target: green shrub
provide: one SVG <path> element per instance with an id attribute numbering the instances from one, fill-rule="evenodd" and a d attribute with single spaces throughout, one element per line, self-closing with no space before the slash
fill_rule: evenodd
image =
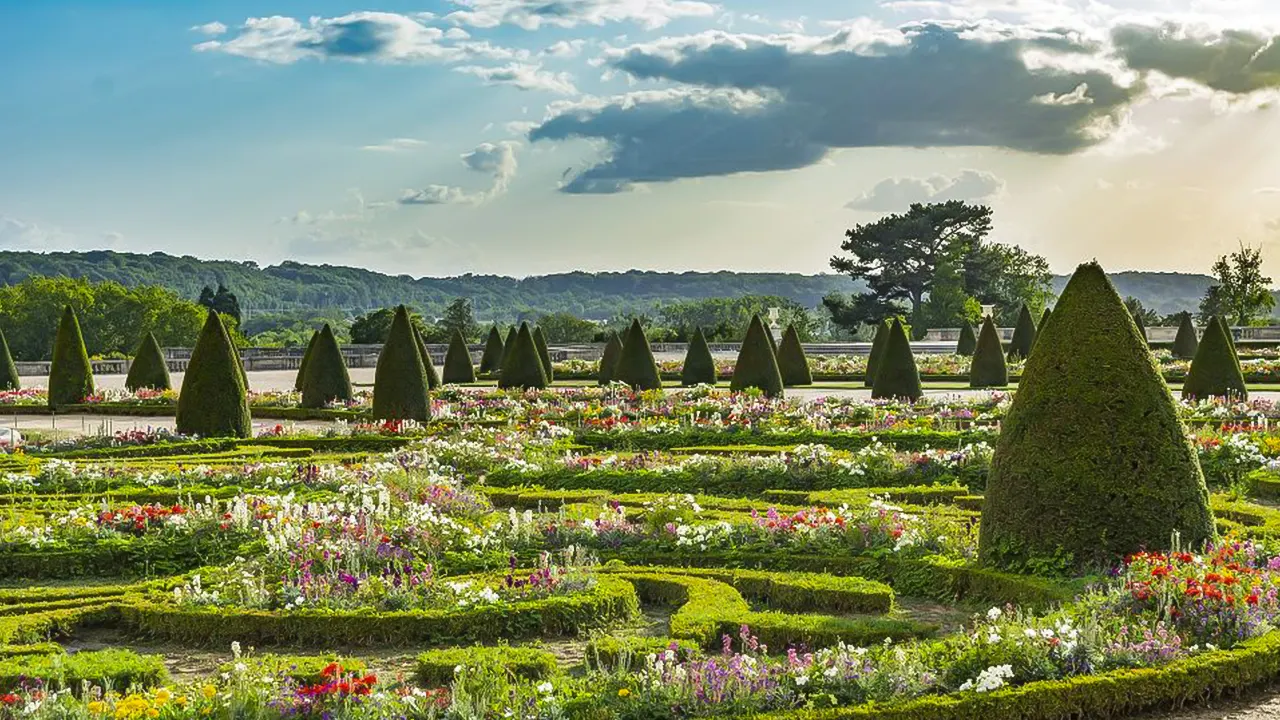
<path id="1" fill-rule="evenodd" d="M 970 369 L 970 387 L 975 388 L 999 388 L 1008 386 L 1008 375 L 1006 359 L 999 335 L 992 318 L 988 317 L 984 320 Z"/>
<path id="2" fill-rule="evenodd" d="M 140 655 L 130 650 L 108 650 L 79 652 L 67 655 L 32 655 L 13 657 L 0 661 L 0 691 L 11 691 L 32 678 L 42 679 L 47 690 L 69 689 L 79 693 L 83 682 L 101 686 L 105 684 L 122 691 L 132 685 L 153 687 L 164 683 L 169 679 L 161 655 Z"/>
<path id="3" fill-rule="evenodd" d="M 554 370 L 545 336 L 540 326 L 535 326 L 532 331 L 532 336 L 547 379 L 548 384 L 554 382 Z"/>
<path id="4" fill-rule="evenodd" d="M 1144 321 L 1140 315 L 1134 315 L 1133 318 L 1140 337 L 1144 343 L 1148 343 L 1148 339 L 1147 332 Z"/>
<path id="5" fill-rule="evenodd" d="M 21 381 L 10 351 L 4 333 L 0 330 L 0 390 L 16 390 L 21 389 Z"/>
<path id="6" fill-rule="evenodd" d="M 429 688 L 446 687 L 453 682 L 456 667 L 479 666 L 500 669 L 526 681 L 543 681 L 560 673 L 555 654 L 538 648 L 498 645 L 446 648 L 429 650 L 417 656 L 416 677 L 422 685 Z"/>
<path id="7" fill-rule="evenodd" d="M 1110 566 L 1119 556 L 1141 549 L 1168 549 L 1173 531 L 1179 531 L 1184 547 L 1194 547 L 1215 536 L 1206 487 L 1194 449 L 1178 417 L 1170 391 L 1115 289 L 1097 262 L 1080 265 L 1060 296 L 1050 326 L 1025 367 L 1020 384 L 996 442 L 980 526 L 980 555 L 985 563 L 1018 571 L 1063 572 Z"/>
<path id="8" fill-rule="evenodd" d="M 337 340 L 329 324 L 325 323 L 319 333 L 316 341 L 308 352 L 310 356 L 306 366 L 301 398 L 301 408 L 322 408 L 335 401 L 350 402 L 353 398 L 353 390 L 348 371 Z"/>
<path id="9" fill-rule="evenodd" d="M 898 398 L 914 401 L 919 399 L 923 394 L 918 371 L 907 334 L 901 322 L 895 318 L 886 338 L 872 390 L 872 398 Z"/>
<path id="10" fill-rule="evenodd" d="M 337 664 L 343 675 L 364 675 L 367 671 L 366 663 L 358 659 L 348 658 L 332 654 L 302 656 L 269 654 L 246 656 L 233 662 L 225 663 L 218 668 L 219 673 L 234 673 L 236 664 L 243 664 L 248 668 L 278 677 L 289 678 L 302 685 L 318 684 L 324 681 L 323 671 L 331 664 Z"/>
<path id="11" fill-rule="evenodd" d="M 92 369 L 76 313 L 69 305 L 64 308 L 55 339 L 48 388 L 48 403 L 50 407 L 82 402 L 95 391 Z"/>
<path id="12" fill-rule="evenodd" d="M 757 388 L 769 397 L 782 397 L 784 390 L 776 353 L 771 350 L 767 338 L 769 333 L 758 314 L 753 316 L 740 349 L 731 380 L 730 387 L 734 393 L 750 388 Z"/>
<path id="13" fill-rule="evenodd" d="M 1040 336 L 1044 333 L 1045 327 L 1052 315 L 1052 312 L 1050 308 L 1046 307 L 1043 313 L 1038 326 L 1037 327 L 1036 337 L 1037 343 Z M 1034 350 L 1034 344 L 1033 346 L 1033 352 Z"/>
<path id="14" fill-rule="evenodd" d="M 1180 314 L 1180 323 L 1172 347 L 1172 355 L 1177 358 L 1189 360 L 1195 358 L 1199 344 L 1196 330 L 1190 313 L 1185 311 Z"/>
<path id="15" fill-rule="evenodd" d="M 455 328 L 446 355 L 442 379 L 445 384 L 475 383 L 476 379 L 475 371 L 467 344 L 460 331 Z"/>
<path id="16" fill-rule="evenodd" d="M 865 386 L 869 388 L 873 386 L 876 373 L 879 367 L 885 344 L 888 337 L 891 321 L 886 320 L 877 324 L 875 333 L 869 353 L 866 368 L 866 375 L 864 381 Z"/>
<path id="17" fill-rule="evenodd" d="M 592 639 L 587 645 L 585 652 L 585 664 L 589 669 L 610 672 L 615 671 L 626 658 L 629 667 L 635 667 L 638 660 L 642 660 L 651 654 L 661 653 L 669 649 L 674 643 L 678 657 L 683 661 L 702 655 L 701 648 L 695 644 L 688 641 L 683 642 L 663 637 L 632 637 L 604 636 Z"/>
<path id="18" fill-rule="evenodd" d="M 417 327 L 413 326 L 413 335 L 416 346 L 423 363 L 424 373 L 428 383 L 428 390 L 438 389 L 442 385 L 438 371 L 435 367 L 429 351 L 421 334 Z"/>
<path id="19" fill-rule="evenodd" d="M 622 341 L 616 331 L 611 331 L 600 360 L 597 378 L 599 385 L 607 385 L 615 379 L 622 348 Z"/>
<path id="20" fill-rule="evenodd" d="M 662 384 L 648 340 L 638 319 L 634 319 L 626 332 L 615 375 L 613 380 L 625 383 L 636 390 L 649 390 L 661 388 Z"/>
<path id="21" fill-rule="evenodd" d="M 715 385 L 717 381 L 717 374 L 715 362 L 701 327 L 696 327 L 689 343 L 681 374 L 681 382 L 683 386 L 688 387 L 701 384 Z"/>
<path id="22" fill-rule="evenodd" d="M 175 412 L 175 426 L 178 433 L 203 437 L 248 437 L 252 431 L 251 419 L 245 386 L 242 380 L 240 359 L 218 314 L 210 311 L 191 355 L 184 377 Z"/>
<path id="23" fill-rule="evenodd" d="M 801 386 L 813 385 L 812 374 L 797 331 L 793 325 L 789 325 L 784 335 L 777 354 L 777 362 L 784 387 Z"/>
<path id="24" fill-rule="evenodd" d="M 744 596 L 767 604 L 772 608 L 789 612 L 802 612 L 822 611 L 846 614 L 882 614 L 890 612 L 894 606 L 894 592 L 887 584 L 857 577 L 791 571 L 777 572 L 750 569 L 641 567 L 621 568 L 605 567 L 604 572 L 635 572 L 671 574 L 712 579 L 730 585 Z"/>
<path id="25" fill-rule="evenodd" d="M 527 323 L 521 322 L 516 339 L 506 346 L 506 355 L 498 383 L 498 388 L 541 389 L 547 387 L 548 381 L 531 332 Z"/>
<path id="26" fill-rule="evenodd" d="M 126 388 L 132 391 L 141 389 L 170 390 L 172 386 L 168 366 L 161 349 L 153 333 L 148 332 L 144 337 L 136 352 L 128 372 L 125 383 Z"/>
<path id="27" fill-rule="evenodd" d="M 303 388 L 306 369 L 319 336 L 319 331 L 313 331 L 301 359 L 295 380 L 294 391 L 301 392 Z"/>
<path id="28" fill-rule="evenodd" d="M 418 337 L 411 323 L 407 309 L 402 304 L 397 309 L 376 366 L 372 412 L 374 418 L 380 420 L 407 420 L 426 421 L 430 416 L 429 382 Z"/>
<path id="29" fill-rule="evenodd" d="M 499 367 L 499 373 L 505 365 L 507 356 L 515 345 L 518 333 L 518 326 L 514 325 L 510 327 L 504 342 L 503 349 L 502 363 Z"/>
<path id="30" fill-rule="evenodd" d="M 776 338 L 774 336 L 772 329 L 767 325 L 764 326 L 766 331 L 765 336 L 768 342 L 771 351 L 776 357 L 778 353 L 778 346 Z"/>
<path id="31" fill-rule="evenodd" d="M 1182 397 L 1190 399 L 1228 396 L 1240 400 L 1247 399 L 1248 393 L 1238 358 L 1234 350 L 1228 330 L 1220 317 L 1214 316 L 1209 319 L 1186 377 L 1182 390 Z"/>
<path id="32" fill-rule="evenodd" d="M 1037 329 L 1028 307 L 1024 304 L 1021 309 L 1008 349 L 1009 361 L 1029 358 L 1036 339 Z"/>
<path id="33" fill-rule="evenodd" d="M 500 332 L 495 324 L 489 332 L 479 368 L 479 372 L 483 374 L 490 374 L 500 372 L 505 347 Z"/>
<path id="34" fill-rule="evenodd" d="M 977 346 L 978 340 L 972 325 L 966 320 L 962 325 L 955 352 L 957 355 L 969 357 L 973 356 Z"/>

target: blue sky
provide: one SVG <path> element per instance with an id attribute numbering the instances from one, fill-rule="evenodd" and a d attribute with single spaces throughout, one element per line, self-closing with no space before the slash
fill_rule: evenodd
<path id="1" fill-rule="evenodd" d="M 991 203 L 997 238 L 1045 254 L 1059 272 L 1094 257 L 1111 269 L 1197 270 L 1239 242 L 1262 245 L 1271 271 L 1280 275 L 1280 113 L 1274 107 L 1280 83 L 1280 4 L 1264 0 L 936 0 L 750 2 L 687 0 L 443 0 L 417 3 L 84 1 L 0 2 L 0 249 L 103 249 L 275 262 L 285 259 L 353 265 L 418 276 L 472 272 L 523 275 L 569 270 L 682 269 L 822 271 L 847 228 L 918 201 L 954 198 Z"/>

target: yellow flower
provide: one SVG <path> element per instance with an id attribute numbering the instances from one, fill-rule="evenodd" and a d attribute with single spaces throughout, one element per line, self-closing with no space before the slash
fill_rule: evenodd
<path id="1" fill-rule="evenodd" d="M 172 693 L 166 688 L 161 688 L 155 692 L 154 700 L 156 707 L 162 707 L 172 699 Z"/>
<path id="2" fill-rule="evenodd" d="M 618 692 L 618 696 L 624 698 L 631 696 L 631 691 L 627 688 L 621 688 Z"/>
<path id="3" fill-rule="evenodd" d="M 148 709 L 146 713 L 148 718 L 155 718 L 159 716 L 159 710 L 154 708 L 150 708 L 152 709 Z"/>
<path id="4" fill-rule="evenodd" d="M 90 712 L 96 714 L 101 714 L 106 708 L 105 702 L 101 701 L 91 701 L 87 707 Z"/>
<path id="5" fill-rule="evenodd" d="M 181 708 L 185 708 L 188 703 L 188 698 L 184 695 L 180 695 L 174 701 L 177 706 Z"/>
<path id="6" fill-rule="evenodd" d="M 202 689 L 202 694 L 205 699 L 211 699 L 215 696 L 217 692 L 216 688 L 212 685 L 205 685 Z"/>

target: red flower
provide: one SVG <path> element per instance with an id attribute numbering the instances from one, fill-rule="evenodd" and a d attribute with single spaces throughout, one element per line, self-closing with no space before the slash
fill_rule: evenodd
<path id="1" fill-rule="evenodd" d="M 0 704 L 9 705 L 16 705 L 19 701 L 19 697 L 14 694 L 5 694 L 0 696 Z"/>

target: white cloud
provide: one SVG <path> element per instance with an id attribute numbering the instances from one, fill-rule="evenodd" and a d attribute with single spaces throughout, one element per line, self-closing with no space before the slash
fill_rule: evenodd
<path id="1" fill-rule="evenodd" d="M 531 121 L 511 121 L 504 124 L 504 127 L 507 132 L 512 135 L 524 136 L 539 124 Z"/>
<path id="2" fill-rule="evenodd" d="M 420 189 L 406 189 L 396 202 L 400 205 L 476 205 L 495 198 L 505 193 L 519 166 L 515 154 L 519 144 L 513 141 L 503 141 L 498 143 L 482 143 L 474 149 L 460 156 L 463 165 L 473 171 L 492 175 L 492 183 L 489 190 L 470 192 L 455 186 L 433 184 Z"/>
<path id="3" fill-rule="evenodd" d="M 565 95 L 575 95 L 579 92 L 574 84 L 572 75 L 564 72 L 558 73 L 542 70 L 541 66 L 521 63 L 511 63 L 504 66 L 496 67 L 464 66 L 453 68 L 457 72 L 470 74 L 480 78 L 488 85 L 505 85 L 524 90 L 542 91 Z"/>
<path id="4" fill-rule="evenodd" d="M 673 19 L 692 17 L 713 17 L 717 10 L 717 5 L 695 0 L 453 0 L 454 4 L 464 8 L 447 15 L 446 19 L 459 24 L 489 29 L 505 23 L 534 31 L 544 25 L 567 28 L 585 25 L 601 26 L 609 23 L 631 22 L 649 29 L 661 28 Z"/>
<path id="5" fill-rule="evenodd" d="M 228 29 L 226 25 L 220 22 L 214 21 L 192 27 L 191 30 L 211 37 L 215 37 L 224 34 Z"/>
<path id="6" fill-rule="evenodd" d="M 574 39 L 572 40 L 562 40 L 557 42 L 543 50 L 541 54 L 548 57 L 567 58 L 577 57 L 581 53 L 587 41 L 583 39 Z"/>
<path id="7" fill-rule="evenodd" d="M 405 189 L 397 202 L 402 205 L 435 205 L 458 204 L 477 204 L 484 198 L 484 193 L 469 193 L 458 187 L 432 184 L 420 189 Z"/>
<path id="8" fill-rule="evenodd" d="M 935 175 L 926 178 L 906 177 L 886 178 L 844 206 L 850 209 L 889 212 L 903 212 L 912 204 L 958 200 L 969 202 L 985 202 L 1001 194 L 1005 186 L 1004 180 L 990 172 L 966 169 L 954 177 Z"/>
<path id="9" fill-rule="evenodd" d="M 362 146 L 362 150 L 377 152 L 393 153 L 415 151 L 429 144 L 427 141 L 413 138 L 393 138 L 382 143 Z"/>
<path id="10" fill-rule="evenodd" d="M 1031 102 L 1046 105 L 1067 106 L 1069 105 L 1090 104 L 1094 101 L 1087 95 L 1088 87 L 1088 83 L 1081 83 L 1075 89 L 1068 93 L 1063 93 L 1059 94 L 1049 93 L 1033 97 Z"/>

